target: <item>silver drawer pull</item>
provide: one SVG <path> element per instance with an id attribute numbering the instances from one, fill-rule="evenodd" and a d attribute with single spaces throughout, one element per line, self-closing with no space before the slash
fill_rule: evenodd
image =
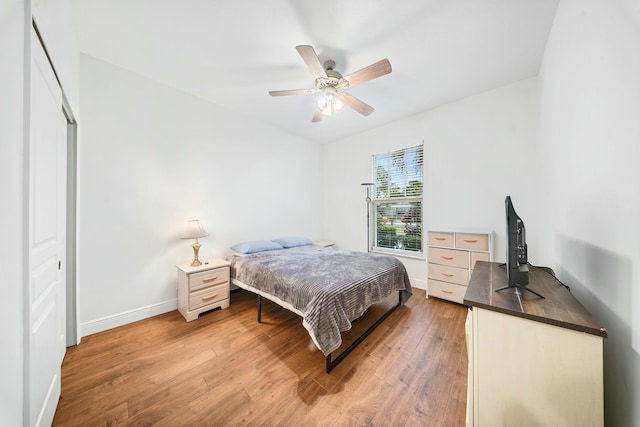
<path id="1" fill-rule="evenodd" d="M 217 276 L 212 277 L 214 278 L 204 279 L 203 278 L 203 283 L 208 283 L 214 281 L 219 277 Z"/>
<path id="2" fill-rule="evenodd" d="M 453 292 L 454 291 L 444 290 L 446 289 L 441 289 L 441 291 L 448 294 L 452 294 Z"/>
<path id="3" fill-rule="evenodd" d="M 476 239 L 464 239 L 465 242 L 470 243 L 475 243 L 479 241 Z"/>
<path id="4" fill-rule="evenodd" d="M 213 294 L 215 295 L 204 297 L 202 297 L 203 302 L 204 301 L 214 299 L 217 295 L 218 294 Z"/>

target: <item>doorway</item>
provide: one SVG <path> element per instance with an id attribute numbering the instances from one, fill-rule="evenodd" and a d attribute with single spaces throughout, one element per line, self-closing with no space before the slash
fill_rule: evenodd
<path id="1" fill-rule="evenodd" d="M 26 270 L 24 292 L 24 405 L 25 425 L 34 426 L 51 425 L 61 390 L 61 367 L 66 347 L 79 341 L 77 321 L 76 256 L 76 194 L 77 128 L 74 117 L 50 58 L 34 22 L 29 35 L 30 68 L 26 86 L 29 96 L 27 102 L 25 152 L 25 226 L 24 230 Z"/>

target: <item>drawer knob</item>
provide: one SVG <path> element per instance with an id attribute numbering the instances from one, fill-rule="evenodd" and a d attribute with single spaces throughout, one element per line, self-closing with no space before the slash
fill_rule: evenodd
<path id="1" fill-rule="evenodd" d="M 454 258 L 450 256 L 442 256 L 443 259 L 447 260 L 451 260 Z"/>
<path id="2" fill-rule="evenodd" d="M 206 279 L 203 279 L 203 283 L 208 283 L 216 280 L 218 276 L 214 276 L 214 277 Z"/>
<path id="3" fill-rule="evenodd" d="M 464 239 L 465 242 L 470 243 L 476 243 L 479 241 L 476 239 Z"/>
<path id="4" fill-rule="evenodd" d="M 218 294 L 213 294 L 215 295 L 204 297 L 202 297 L 203 302 L 204 301 L 214 299 L 217 295 Z"/>
<path id="5" fill-rule="evenodd" d="M 446 240 L 446 238 L 442 237 L 435 237 L 435 240 L 442 241 Z"/>
<path id="6" fill-rule="evenodd" d="M 444 290 L 446 289 L 441 289 L 441 291 L 448 294 L 452 294 L 453 292 L 454 291 Z"/>
<path id="7" fill-rule="evenodd" d="M 441 274 L 447 277 L 453 277 L 453 274 L 447 273 L 443 273 Z"/>

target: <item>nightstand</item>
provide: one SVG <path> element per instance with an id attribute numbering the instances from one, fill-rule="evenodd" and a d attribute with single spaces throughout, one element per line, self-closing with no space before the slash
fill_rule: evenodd
<path id="1" fill-rule="evenodd" d="M 218 259 L 203 260 L 201 266 L 192 266 L 188 263 L 177 265 L 178 273 L 178 309 L 188 322 L 195 320 L 200 313 L 219 307 L 224 309 L 229 307 L 230 296 L 230 262 Z"/>

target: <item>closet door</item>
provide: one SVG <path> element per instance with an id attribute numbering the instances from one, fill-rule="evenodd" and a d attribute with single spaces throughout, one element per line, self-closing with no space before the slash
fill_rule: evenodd
<path id="1" fill-rule="evenodd" d="M 28 171 L 28 284 L 25 295 L 27 321 L 25 331 L 25 425 L 32 426 L 49 426 L 53 420 L 61 388 L 61 365 L 66 343 L 64 258 L 65 251 L 66 203 L 66 125 L 63 121 L 61 89 L 36 34 L 32 28 L 29 130 Z"/>

